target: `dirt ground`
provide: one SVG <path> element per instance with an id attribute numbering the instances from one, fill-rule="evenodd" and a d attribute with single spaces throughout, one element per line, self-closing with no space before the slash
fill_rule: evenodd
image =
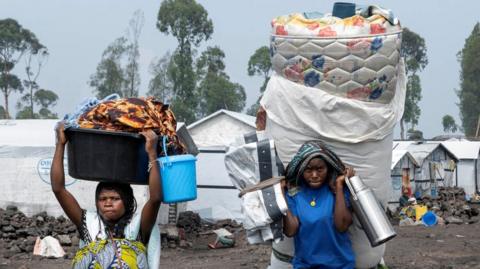
<path id="1" fill-rule="evenodd" d="M 386 263 L 390 269 L 408 268 L 418 269 L 437 268 L 480 268 L 480 222 L 472 224 L 451 224 L 443 226 L 425 227 L 421 226 L 395 227 L 398 235 L 388 243 L 385 258 Z M 203 235 L 190 239 L 194 245 L 185 249 L 179 248 L 173 249 L 163 248 L 162 253 L 162 268 L 174 269 L 193 268 L 266 268 L 270 256 L 269 245 L 247 245 L 243 231 L 236 234 L 237 242 L 234 248 L 212 250 L 206 245 L 214 240 L 215 234 Z M 70 268 L 70 259 L 48 259 L 26 254 L 18 254 L 11 257 L 5 258 L 5 243 L 0 241 L 0 269 L 9 268 L 35 269 Z"/>

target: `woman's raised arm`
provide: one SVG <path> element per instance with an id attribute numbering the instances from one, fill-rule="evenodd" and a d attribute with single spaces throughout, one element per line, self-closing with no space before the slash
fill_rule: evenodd
<path id="1" fill-rule="evenodd" d="M 157 215 L 161 204 L 162 198 L 162 188 L 160 182 L 160 176 L 158 164 L 157 159 L 157 151 L 158 137 L 152 130 L 148 130 L 140 133 L 146 138 L 145 147 L 146 151 L 148 155 L 150 169 L 149 176 L 149 198 L 143 208 L 141 215 L 141 225 L 140 227 L 141 237 L 144 243 L 148 243 L 148 240 L 150 236 L 152 229 L 156 222 Z"/>
<path id="2" fill-rule="evenodd" d="M 66 215 L 75 225 L 80 226 L 82 219 L 82 210 L 74 196 L 65 188 L 64 159 L 65 144 L 68 142 L 64 133 L 64 126 L 63 122 L 58 122 L 55 128 L 56 138 L 56 146 L 51 168 L 50 175 L 52 190 Z"/>

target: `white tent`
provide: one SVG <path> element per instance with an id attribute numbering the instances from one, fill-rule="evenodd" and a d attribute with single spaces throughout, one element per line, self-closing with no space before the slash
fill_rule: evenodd
<path id="1" fill-rule="evenodd" d="M 416 169 L 415 178 L 415 192 L 416 196 L 427 194 L 435 194 L 436 186 L 449 186 L 453 185 L 452 179 L 453 177 L 453 168 L 458 160 L 453 153 L 449 151 L 446 147 L 439 142 L 429 141 L 422 141 L 418 142 L 410 141 L 397 141 L 393 143 L 393 150 L 406 150 L 411 154 L 419 166 L 420 168 Z"/>
<path id="2" fill-rule="evenodd" d="M 404 150 L 398 150 L 394 149 L 392 152 L 391 175 L 392 187 L 388 203 L 389 210 L 395 211 L 399 204 L 399 199 L 402 194 L 402 185 L 409 184 L 413 191 L 415 186 L 414 179 L 416 169 L 419 167 L 417 163 L 413 157 L 408 151 Z"/>
<path id="3" fill-rule="evenodd" d="M 0 120 L 0 161 L 1 165 L 0 174 L 0 208 L 4 208 L 8 205 L 15 205 L 28 216 L 44 211 L 51 215 L 56 216 L 62 215 L 63 211 L 57 201 L 51 189 L 50 180 L 50 169 L 55 147 L 55 141 L 54 126 L 58 120 Z M 68 161 L 65 153 L 66 187 L 75 196 L 81 206 L 86 209 L 95 209 L 94 195 L 97 182 L 74 179 L 68 175 Z M 147 186 L 135 185 L 133 189 L 140 209 L 147 199 Z M 169 205 L 162 205 L 158 221 L 165 224 L 168 220 Z M 179 123 L 178 127 L 183 126 Z"/>
<path id="4" fill-rule="evenodd" d="M 470 195 L 474 194 L 479 189 L 478 184 L 480 167 L 478 166 L 480 165 L 478 161 L 480 152 L 480 142 L 476 141 L 465 141 L 447 141 L 441 142 L 444 146 L 456 156 L 459 161 L 458 161 L 455 174 L 454 175 L 454 180 L 455 185 L 464 188 L 466 193 Z"/>
<path id="5" fill-rule="evenodd" d="M 238 191 L 231 182 L 225 169 L 224 158 L 227 148 L 235 139 L 249 132 L 255 131 L 255 117 L 239 113 L 226 110 L 220 110 L 188 126 L 188 130 L 199 149 L 199 155 L 197 155 L 197 199 L 188 203 L 187 209 L 198 212 L 202 218 L 214 220 L 230 218 L 240 221 L 242 217 L 240 203 L 238 196 Z"/>

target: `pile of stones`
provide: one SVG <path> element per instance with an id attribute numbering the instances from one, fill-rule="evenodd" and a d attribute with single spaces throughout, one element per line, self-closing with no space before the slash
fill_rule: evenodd
<path id="1" fill-rule="evenodd" d="M 479 214 L 479 210 L 477 206 L 471 204 L 467 201 L 464 189 L 457 187 L 439 187 L 437 197 L 424 196 L 416 202 L 426 205 L 429 210 L 433 211 L 436 215 L 444 220 L 446 224 L 450 223 L 454 223 L 458 224 L 475 222 L 479 220 L 476 218 Z"/>
<path id="2" fill-rule="evenodd" d="M 46 236 L 52 236 L 59 240 L 60 244 L 67 250 L 71 247 L 77 247 L 79 241 L 76 226 L 69 220 L 62 216 L 57 218 L 48 216 L 46 212 L 42 212 L 31 217 L 27 217 L 24 213 L 20 212 L 17 207 L 8 205 L 6 209 L 0 209 L 0 240 L 6 251 L 2 251 L 4 256 L 11 256 L 20 253 L 32 253 L 37 237 L 42 238 Z"/>

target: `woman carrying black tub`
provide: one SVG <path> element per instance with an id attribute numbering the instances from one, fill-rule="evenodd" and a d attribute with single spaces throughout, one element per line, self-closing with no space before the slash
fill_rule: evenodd
<path id="1" fill-rule="evenodd" d="M 69 219 L 77 226 L 80 236 L 80 248 L 73 259 L 72 268 L 84 269 L 89 268 L 158 268 L 160 256 L 160 244 L 158 227 L 156 225 L 156 219 L 162 199 L 158 165 L 152 165 L 149 175 L 149 197 L 140 214 L 135 214 L 136 208 L 136 202 L 131 185 L 123 183 L 108 183 L 102 182 L 98 184 L 95 192 L 96 212 L 88 211 L 81 208 L 74 196 L 65 187 L 65 180 L 63 163 L 65 147 L 67 141 L 64 131 L 64 124 L 60 121 L 56 127 L 56 147 L 51 169 L 51 183 L 53 192 Z M 153 131 L 149 130 L 141 133 L 146 138 L 145 149 L 148 155 L 150 164 L 156 164 L 158 137 Z"/>

